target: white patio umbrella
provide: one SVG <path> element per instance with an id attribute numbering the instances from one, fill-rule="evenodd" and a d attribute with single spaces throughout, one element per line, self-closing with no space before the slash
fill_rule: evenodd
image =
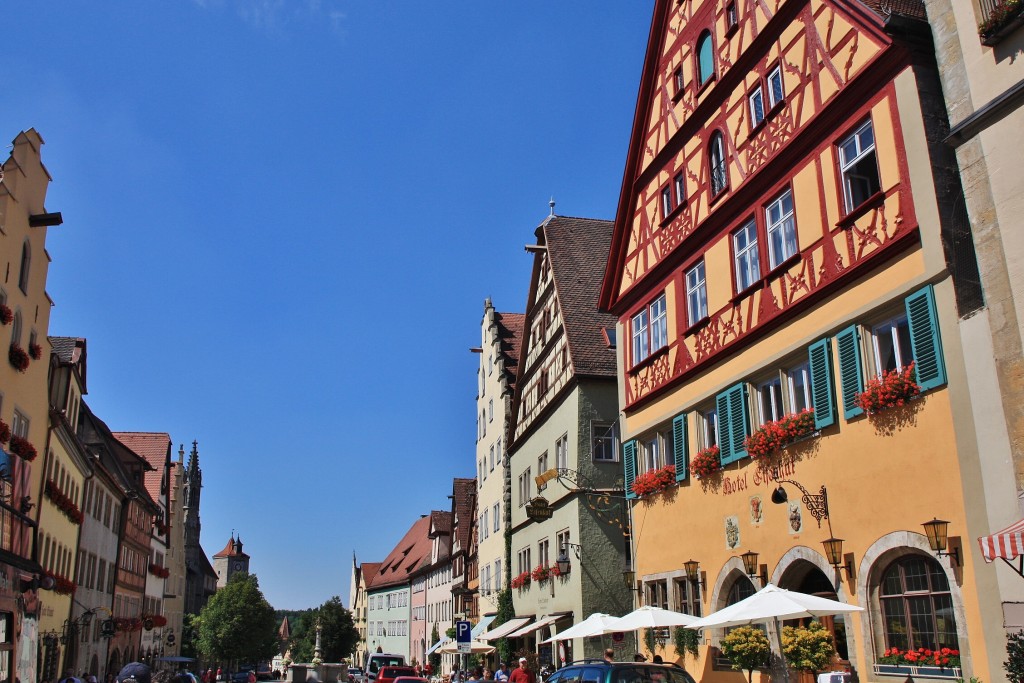
<path id="1" fill-rule="evenodd" d="M 469 654 L 489 654 L 495 651 L 496 648 L 483 641 L 474 640 L 470 642 L 470 650 Z M 460 654 L 458 647 L 458 643 L 454 641 L 449 641 L 439 647 L 436 651 L 443 654 Z"/>
<path id="2" fill-rule="evenodd" d="M 610 627 L 603 632 L 608 633 L 634 631 L 645 628 L 659 628 L 688 625 L 696 621 L 697 617 L 683 613 L 664 609 L 655 606 L 645 605 L 622 617 L 614 620 Z"/>
<path id="3" fill-rule="evenodd" d="M 542 643 L 547 643 L 575 638 L 588 637 L 600 635 L 612 631 L 606 631 L 610 624 L 618 618 L 602 613 L 594 613 L 583 621 L 561 632 L 560 631 Z"/>
<path id="4" fill-rule="evenodd" d="M 722 628 L 774 621 L 780 654 L 782 650 L 780 620 L 816 617 L 850 613 L 864 610 L 864 608 L 828 599 L 779 588 L 769 583 L 763 589 L 745 599 L 686 625 L 689 629 Z M 789 681 L 788 666 L 783 666 L 785 677 Z"/>

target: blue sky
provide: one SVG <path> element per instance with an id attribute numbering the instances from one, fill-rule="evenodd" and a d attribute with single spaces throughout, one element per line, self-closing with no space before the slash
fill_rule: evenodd
<path id="1" fill-rule="evenodd" d="M 452 476 L 474 476 L 475 375 L 484 297 L 492 297 L 498 310 L 523 311 L 531 263 L 524 249 L 554 196 L 558 214 L 611 219 L 618 197 L 653 1 L 512 0 L 508 2 L 331 0 L 9 0 L 4 3 L 5 39 L 0 139 L 34 126 L 44 138 L 43 159 L 53 177 L 46 209 L 63 212 L 64 225 L 49 231 L 49 293 L 55 302 L 50 334 L 88 338 L 88 404 L 115 430 L 168 431 L 177 446 L 198 440 L 203 471 L 202 541 L 211 556 L 238 531 L 268 601 L 284 610 L 316 606 L 337 593 L 347 601 L 352 552 L 362 561 L 381 560 L 420 514 L 448 507 Z"/>

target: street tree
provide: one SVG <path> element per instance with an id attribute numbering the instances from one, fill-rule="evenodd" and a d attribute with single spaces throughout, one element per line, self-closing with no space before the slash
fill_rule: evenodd
<path id="1" fill-rule="evenodd" d="M 279 648 L 274 611 L 259 589 L 257 577 L 252 574 L 241 573 L 232 576 L 227 585 L 215 593 L 201 612 L 197 646 L 210 659 L 228 663 L 232 667 L 239 661 L 255 662 L 269 659 L 277 653 Z"/>
<path id="2" fill-rule="evenodd" d="M 316 626 L 318 619 L 321 627 L 321 646 L 323 662 L 339 662 L 351 655 L 358 641 L 359 636 L 354 624 L 350 611 L 343 607 L 340 597 L 334 596 L 319 607 L 304 613 L 299 619 L 293 631 L 291 646 L 296 661 L 308 661 L 312 658 L 316 637 Z"/>

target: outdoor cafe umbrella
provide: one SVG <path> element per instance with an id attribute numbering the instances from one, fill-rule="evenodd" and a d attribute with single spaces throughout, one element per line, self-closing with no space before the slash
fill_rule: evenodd
<path id="1" fill-rule="evenodd" d="M 454 641 L 450 641 L 439 647 L 436 651 L 443 654 L 489 654 L 495 651 L 496 648 L 483 641 L 474 640 L 469 642 L 470 648 L 469 653 L 461 652 L 458 648 L 458 643 Z"/>
<path id="2" fill-rule="evenodd" d="M 736 603 L 686 625 L 690 629 L 731 627 L 773 621 L 779 641 L 779 651 L 782 652 L 780 620 L 819 617 L 863 611 L 864 608 L 824 598 L 779 588 L 770 583 L 755 594 Z M 788 668 L 784 667 L 785 675 L 788 681 Z"/>
<path id="3" fill-rule="evenodd" d="M 660 628 L 689 625 L 696 621 L 697 617 L 683 613 L 664 609 L 655 606 L 645 605 L 620 618 L 614 619 L 612 624 L 603 633 L 624 632 L 634 631 L 644 628 Z"/>
<path id="4" fill-rule="evenodd" d="M 594 613 L 583 621 L 563 631 L 557 633 L 542 643 L 547 643 L 575 638 L 581 638 L 595 636 L 617 630 L 607 631 L 608 627 L 618 618 L 602 613 Z"/>

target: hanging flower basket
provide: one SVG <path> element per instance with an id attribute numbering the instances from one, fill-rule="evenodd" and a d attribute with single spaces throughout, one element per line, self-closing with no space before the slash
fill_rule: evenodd
<path id="1" fill-rule="evenodd" d="M 37 456 L 37 452 L 34 446 L 26 439 L 18 435 L 12 435 L 10 438 L 9 451 L 27 461 L 33 461 Z"/>
<path id="2" fill-rule="evenodd" d="M 636 477 L 633 482 L 632 489 L 637 496 L 644 497 L 661 491 L 675 483 L 675 466 L 673 464 L 657 469 L 648 471 Z"/>
<path id="3" fill-rule="evenodd" d="M 718 446 L 712 446 L 698 452 L 691 460 L 690 464 L 690 468 L 694 476 L 699 480 L 706 479 L 721 471 L 720 450 Z"/>
<path id="4" fill-rule="evenodd" d="M 812 408 L 793 414 L 787 415 L 776 421 L 767 423 L 754 431 L 745 441 L 745 447 L 749 455 L 756 460 L 766 459 L 786 446 L 815 432 L 814 412 Z"/>
<path id="5" fill-rule="evenodd" d="M 878 413 L 887 409 L 904 405 L 913 398 L 919 395 L 921 390 L 916 381 L 915 363 L 911 363 L 906 368 L 889 371 L 883 374 L 882 377 L 868 380 L 865 391 L 857 395 L 857 403 L 869 415 Z"/>
<path id="6" fill-rule="evenodd" d="M 29 355 L 23 348 L 16 344 L 11 344 L 9 351 L 9 361 L 12 366 L 13 367 L 20 372 L 24 372 L 29 367 L 30 361 Z"/>
<path id="7" fill-rule="evenodd" d="M 13 321 L 13 313 L 9 306 L 5 304 L 0 304 L 0 324 L 5 326 L 9 324 Z"/>
<path id="8" fill-rule="evenodd" d="M 510 584 L 512 588 L 518 589 L 522 589 L 530 585 L 531 577 L 531 573 L 527 571 L 524 571 L 512 579 Z"/>
<path id="9" fill-rule="evenodd" d="M 11 430 L 9 426 L 4 422 L 0 419 L 0 443 L 5 443 L 9 441 L 11 437 Z"/>

